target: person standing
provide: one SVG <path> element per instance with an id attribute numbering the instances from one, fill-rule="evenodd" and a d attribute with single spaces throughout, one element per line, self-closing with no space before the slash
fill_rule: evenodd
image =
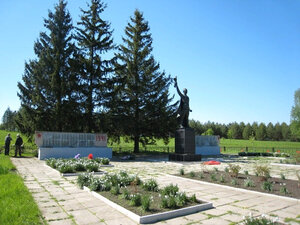
<path id="1" fill-rule="evenodd" d="M 20 138 L 20 134 L 17 134 L 17 136 L 15 144 L 15 157 L 17 157 L 17 153 L 19 153 L 20 158 L 21 156 L 21 147 L 23 143 L 23 141 L 21 137 Z"/>
<path id="2" fill-rule="evenodd" d="M 9 155 L 10 147 L 10 143 L 12 140 L 11 136 L 10 138 L 10 134 L 9 132 L 5 138 L 5 155 Z"/>

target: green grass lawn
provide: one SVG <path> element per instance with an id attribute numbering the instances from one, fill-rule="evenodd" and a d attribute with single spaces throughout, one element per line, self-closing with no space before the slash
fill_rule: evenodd
<path id="1" fill-rule="evenodd" d="M 246 151 L 248 148 L 248 152 L 278 152 L 292 154 L 296 154 L 297 151 L 300 151 L 300 144 L 299 142 L 277 141 L 267 141 L 245 140 L 223 139 L 221 139 L 220 142 L 220 146 L 222 150 L 222 153 L 227 154 L 233 154 L 237 153 L 241 151 Z"/>
<path id="2" fill-rule="evenodd" d="M 0 220 L 0 225 L 10 225 L 29 224 L 27 225 L 43 224 L 41 219 L 41 215 L 37 205 L 34 200 L 31 194 L 28 190 L 24 184 L 22 179 L 19 175 L 15 173 L 15 166 L 11 162 L 9 157 L 2 154 L 0 156 Z"/>
<path id="3" fill-rule="evenodd" d="M 221 139 L 220 142 L 220 146 L 235 147 L 259 147 L 273 148 L 271 147 L 278 148 L 299 148 L 300 150 L 300 142 L 296 142 L 280 141 L 259 141 L 253 140 L 255 141 L 249 140 L 244 140 L 226 139 Z"/>

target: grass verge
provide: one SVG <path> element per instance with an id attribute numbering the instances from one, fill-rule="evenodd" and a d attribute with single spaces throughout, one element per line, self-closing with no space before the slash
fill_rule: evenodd
<path id="1" fill-rule="evenodd" d="M 14 172 L 15 168 L 7 156 L 0 155 L 0 168 L 2 168 L 0 171 L 0 207 L 1 211 L 0 216 L 0 225 L 11 225 L 28 224 L 32 225 L 39 224 L 44 224 L 41 220 L 41 215 L 37 205 L 34 200 L 31 194 L 28 190 L 24 184 L 22 179 L 19 175 Z"/>

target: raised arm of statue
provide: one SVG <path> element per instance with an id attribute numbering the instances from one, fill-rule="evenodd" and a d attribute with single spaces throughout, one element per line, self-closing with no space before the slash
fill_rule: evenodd
<path id="1" fill-rule="evenodd" d="M 181 98 L 182 96 L 183 98 L 183 95 L 180 90 L 177 83 L 177 77 L 174 78 L 175 83 L 174 86 L 176 87 L 177 91 Z"/>

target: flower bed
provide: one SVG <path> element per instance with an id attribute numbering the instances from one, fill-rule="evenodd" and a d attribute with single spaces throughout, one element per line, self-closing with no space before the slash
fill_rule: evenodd
<path id="1" fill-rule="evenodd" d="M 248 171 L 244 171 L 244 174 L 239 173 L 241 168 L 238 165 L 232 164 L 224 170 L 226 171 L 219 171 L 216 169 L 213 171 L 205 170 L 196 172 L 192 171 L 186 174 L 182 168 L 176 176 L 178 176 L 198 180 L 208 182 L 239 188 L 255 191 L 272 194 L 295 198 L 300 199 L 300 178 L 299 181 L 293 180 L 285 179 L 285 175 L 281 174 L 281 178 L 271 178 L 269 168 L 266 166 L 256 166 L 255 171 L 256 175 L 249 175 Z M 300 176 L 300 170 L 299 172 L 299 176 Z"/>
<path id="2" fill-rule="evenodd" d="M 68 173 L 68 174 L 82 172 L 100 172 L 99 167 L 103 166 L 109 165 L 109 159 L 105 158 L 101 158 L 89 159 L 84 158 L 64 159 L 56 159 L 52 158 L 47 160 L 46 159 L 46 164 L 51 167 L 57 170 L 61 173 L 65 174 Z"/>
<path id="3" fill-rule="evenodd" d="M 121 207 L 123 214 L 125 209 L 131 212 L 125 215 L 135 215 L 131 218 L 139 222 L 152 222 L 165 219 L 189 214 L 198 211 L 199 211 L 213 207 L 211 203 L 204 202 L 196 199 L 195 195 L 188 197 L 184 192 L 180 192 L 177 185 L 169 185 L 162 189 L 159 189 L 156 181 L 152 179 L 142 182 L 138 176 L 129 175 L 123 171 L 118 174 L 106 174 L 101 177 L 96 177 L 91 174 L 84 174 L 79 176 L 77 182 L 82 189 L 86 185 L 91 191 L 95 191 L 103 197 L 118 205 L 117 209 Z"/>

